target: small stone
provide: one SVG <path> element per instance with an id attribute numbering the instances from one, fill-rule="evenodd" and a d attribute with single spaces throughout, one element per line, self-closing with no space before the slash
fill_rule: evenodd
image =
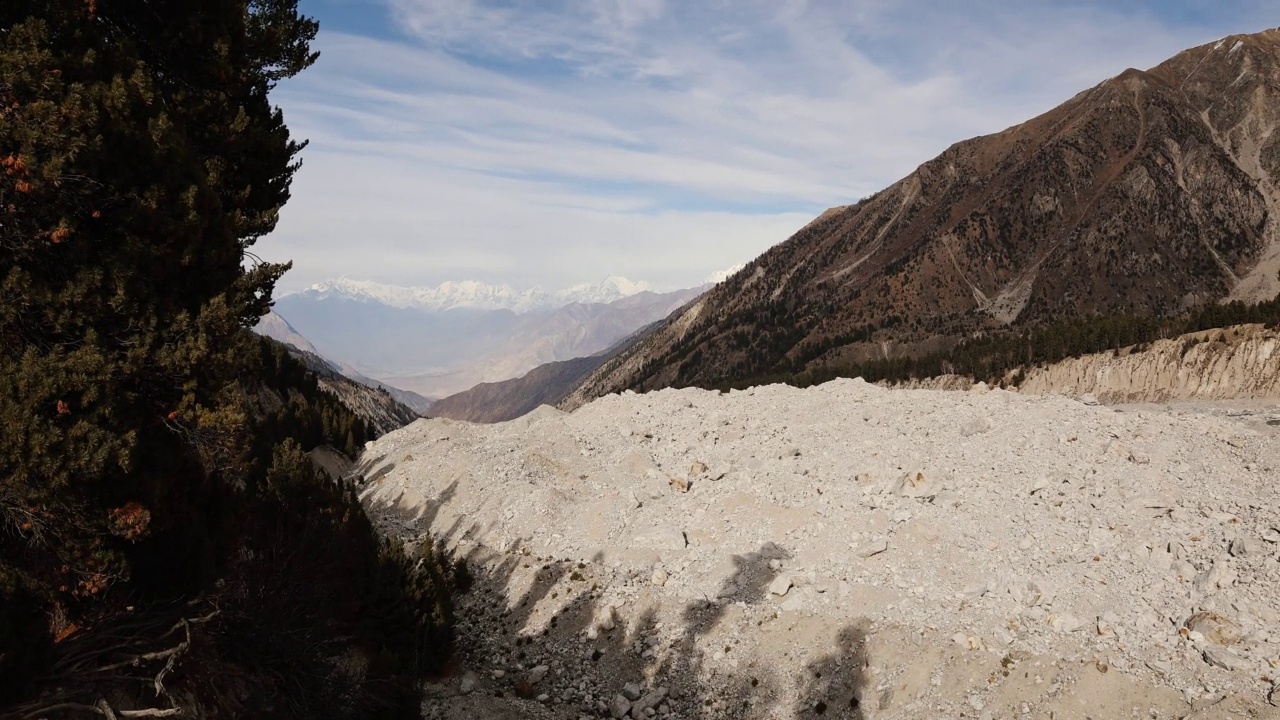
<path id="1" fill-rule="evenodd" d="M 669 485 L 679 492 L 686 493 L 690 490 L 692 485 L 691 481 L 686 478 L 672 477 L 669 481 Z"/>
<path id="2" fill-rule="evenodd" d="M 599 615 L 594 626 L 606 632 L 613 630 L 616 626 L 616 607 L 613 605 L 607 605 Z"/>
<path id="3" fill-rule="evenodd" d="M 628 699 L 620 695 L 616 695 L 609 704 L 608 709 L 611 717 L 616 720 L 620 720 L 626 716 L 631 708 L 631 704 Z"/>
<path id="4" fill-rule="evenodd" d="M 660 687 L 642 696 L 632 704 L 632 718 L 641 713 L 648 715 L 654 714 L 654 709 L 666 698 L 667 690 L 665 687 Z"/>
<path id="5" fill-rule="evenodd" d="M 1280 528 L 1270 528 L 1263 533 L 1262 538 L 1266 542 L 1274 544 L 1280 543 Z"/>
<path id="6" fill-rule="evenodd" d="M 530 670 L 528 678 L 531 684 L 538 684 L 543 680 L 549 671 L 549 667 L 546 665 L 539 665 Z"/>
<path id="7" fill-rule="evenodd" d="M 1221 588 L 1229 587 L 1236 578 L 1235 572 L 1229 568 L 1225 562 L 1215 560 L 1209 568 L 1195 578 L 1195 589 L 1202 594 L 1210 594 Z"/>
<path id="8" fill-rule="evenodd" d="M 780 574 L 771 581 L 768 587 L 768 591 L 773 595 L 782 596 L 786 595 L 794 583 L 793 578 L 790 574 Z"/>
<path id="9" fill-rule="evenodd" d="M 1066 613 L 1062 613 L 1051 617 L 1049 621 L 1050 626 L 1060 633 L 1067 634 L 1075 631 L 1081 628 L 1083 624 L 1079 619 L 1072 615 Z"/>
<path id="10" fill-rule="evenodd" d="M 669 577 L 666 571 L 660 568 L 656 568 L 651 575 L 651 583 L 655 586 L 662 587 L 668 582 Z"/>
<path id="11" fill-rule="evenodd" d="M 708 465 L 700 461 L 696 461 L 691 464 L 689 474 L 690 478 L 695 478 L 706 473 L 709 469 Z"/>
<path id="12" fill-rule="evenodd" d="M 1244 536 L 1235 539 L 1230 543 L 1229 550 L 1230 555 L 1237 557 L 1247 557 L 1264 554 L 1266 549 L 1262 542 L 1252 537 Z"/>
<path id="13" fill-rule="evenodd" d="M 491 674 L 494 679 L 501 679 L 505 677 L 505 671 L 501 669 L 494 669 Z"/>
<path id="14" fill-rule="evenodd" d="M 876 541 L 869 542 L 862 545 L 855 550 L 855 555 L 860 558 L 868 558 L 886 552 L 888 548 L 888 544 L 886 540 L 881 539 Z"/>
<path id="15" fill-rule="evenodd" d="M 1225 648 L 1211 645 L 1204 649 L 1203 658 L 1208 664 L 1232 671 L 1240 671 L 1250 668 L 1247 660 Z"/>
<path id="16" fill-rule="evenodd" d="M 625 685 L 622 691 L 622 696 L 629 701 L 634 701 L 639 699 L 642 694 L 642 687 L 637 683 L 632 682 Z"/>
<path id="17" fill-rule="evenodd" d="M 550 696 L 548 694 L 544 693 L 538 695 L 536 699 L 539 702 L 545 703 L 549 700 Z"/>
<path id="18" fill-rule="evenodd" d="M 469 694 L 474 691 L 479 681 L 478 675 L 472 671 L 467 671 L 462 676 L 459 687 L 459 692 L 464 695 Z"/>
<path id="19" fill-rule="evenodd" d="M 1093 393 L 1086 393 L 1080 396 L 1079 401 L 1083 404 L 1089 406 L 1094 406 L 1099 405 L 1099 401 Z"/>

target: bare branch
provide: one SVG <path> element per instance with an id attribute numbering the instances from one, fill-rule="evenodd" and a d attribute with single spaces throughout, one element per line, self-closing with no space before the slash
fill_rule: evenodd
<path id="1" fill-rule="evenodd" d="M 110 706 L 105 699 L 100 698 L 98 701 L 96 706 L 99 712 L 107 718 L 107 720 L 117 720 L 115 715 Z"/>
<path id="2" fill-rule="evenodd" d="M 125 710 L 119 711 L 119 715 L 124 718 L 166 717 L 179 716 L 183 714 L 182 708 L 161 709 Z"/>

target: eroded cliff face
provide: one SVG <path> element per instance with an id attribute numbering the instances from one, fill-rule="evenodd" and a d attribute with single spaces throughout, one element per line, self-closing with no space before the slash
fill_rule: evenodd
<path id="1" fill-rule="evenodd" d="M 1280 331 L 1266 329 L 1258 325 L 1245 325 L 1199 332 L 1153 343 L 1143 351 L 1126 350 L 1082 356 L 1028 371 L 1018 390 L 1025 394 L 1056 394 L 1077 396 L 1089 393 L 1105 403 L 1160 402 L 1175 400 L 1207 400 L 1280 398 Z"/>

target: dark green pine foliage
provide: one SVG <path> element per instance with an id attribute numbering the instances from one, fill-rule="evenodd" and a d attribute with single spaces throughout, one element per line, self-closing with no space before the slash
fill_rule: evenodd
<path id="1" fill-rule="evenodd" d="M 202 597 L 225 609 L 211 628 L 205 660 L 231 663 L 275 697 L 276 717 L 344 717 L 412 713 L 411 688 L 419 673 L 443 661 L 449 643 L 448 564 L 427 549 L 415 559 L 378 540 L 351 492 L 319 477 L 302 450 L 327 443 L 354 454 L 372 434 L 364 423 L 322 392 L 307 371 L 245 330 L 269 309 L 273 285 L 288 266 L 259 263 L 248 249 L 275 226 L 301 151 L 267 96 L 274 85 L 311 65 L 316 24 L 298 13 L 296 0 L 11 0 L 0 4 L 0 706 L 49 689 L 36 682 L 69 647 L 92 647 L 94 635 L 120 622 L 125 605 L 147 608 Z M 335 655 L 356 652 L 364 669 L 336 688 L 300 702 L 297 683 L 335 666 Z M 266 653 L 252 663 L 236 654 L 240 641 L 296 651 Z M 199 671 L 170 675 L 199 698 Z M 73 693 L 78 682 L 53 677 L 54 686 Z"/>
<path id="2" fill-rule="evenodd" d="M 1160 318 L 1123 314 L 1090 316 L 1022 330 L 996 331 L 960 341 L 950 348 L 917 356 L 903 356 L 857 363 L 837 363 L 805 368 L 805 363 L 843 342 L 837 341 L 817 349 L 802 348 L 803 362 L 780 364 L 782 370 L 748 376 L 719 387 L 724 390 L 774 382 L 806 387 L 840 377 L 861 377 L 870 382 L 897 382 L 955 374 L 999 384 L 1012 371 L 1084 355 L 1135 346 L 1139 349 L 1152 342 L 1194 332 L 1243 324 L 1260 324 L 1270 327 L 1280 326 L 1280 296 L 1269 301 L 1254 303 L 1233 302 L 1209 305 L 1181 317 Z M 1013 376 L 1015 383 L 1021 375 L 1020 371 Z"/>

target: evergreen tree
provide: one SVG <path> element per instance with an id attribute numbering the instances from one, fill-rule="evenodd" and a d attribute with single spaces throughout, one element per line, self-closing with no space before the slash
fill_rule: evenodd
<path id="1" fill-rule="evenodd" d="M 311 65 L 315 23 L 297 14 L 296 0 L 20 0 L 0 4 L 0 379 L 0 615 L 37 608 L 48 611 L 54 636 L 70 631 L 114 584 L 131 581 L 139 587 L 194 588 L 215 572 L 207 512 L 211 493 L 246 470 L 246 411 L 236 385 L 245 332 L 269 306 L 273 284 L 287 266 L 256 263 L 245 270 L 249 246 L 273 228 L 287 196 L 299 149 L 267 95 L 276 82 Z M 20 662 L 20 652 L 0 652 L 0 676 Z M 31 624 L 26 615 L 0 617 L 0 628 Z"/>

